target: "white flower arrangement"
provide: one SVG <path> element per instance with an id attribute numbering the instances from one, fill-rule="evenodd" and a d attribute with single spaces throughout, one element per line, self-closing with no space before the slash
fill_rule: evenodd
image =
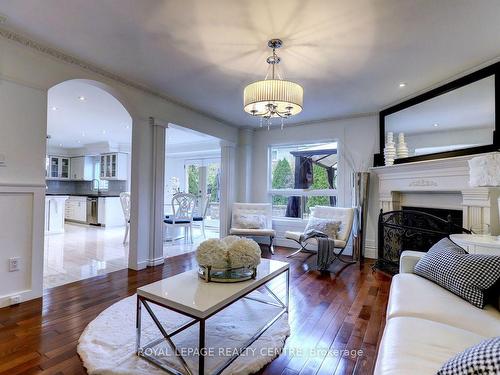
<path id="1" fill-rule="evenodd" d="M 241 238 L 229 244 L 228 250 L 230 267 L 234 268 L 245 267 L 256 267 L 260 263 L 261 255 L 261 251 L 260 247 L 254 240 L 246 238 Z"/>
<path id="2" fill-rule="evenodd" d="M 196 251 L 196 260 L 200 266 L 211 267 L 218 269 L 236 268 L 245 267 L 253 268 L 260 264 L 261 254 L 260 246 L 253 240 L 236 236 L 229 236 L 221 240 L 217 239 L 210 239 L 203 242 L 199 245 Z"/>
<path id="3" fill-rule="evenodd" d="M 199 265 L 204 266 L 209 266 L 220 269 L 224 269 L 229 267 L 229 259 L 227 251 L 227 245 L 218 239 L 208 239 L 210 240 L 203 241 L 198 247 L 196 251 L 196 259 Z"/>

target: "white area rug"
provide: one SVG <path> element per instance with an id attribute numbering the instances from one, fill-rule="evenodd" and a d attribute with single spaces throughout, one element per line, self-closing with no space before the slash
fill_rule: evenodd
<path id="1" fill-rule="evenodd" d="M 80 338 L 77 350 L 89 374 L 122 374 L 146 375 L 166 374 L 161 369 L 135 354 L 135 346 L 136 294 L 117 302 L 104 311 L 86 327 Z M 212 373 L 227 357 L 220 354 L 231 354 L 277 314 L 279 308 L 249 300 L 240 300 L 217 314 L 206 321 L 206 346 L 209 353 L 205 361 L 205 373 Z M 285 314 L 224 371 L 223 374 L 241 375 L 255 373 L 278 356 L 289 333 L 289 326 Z M 183 353 L 191 353 L 190 349 L 198 349 L 198 323 L 173 337 L 173 341 Z M 150 304 L 168 333 L 190 319 L 177 313 Z M 142 313 L 142 345 L 162 336 L 143 306 Z M 162 343 L 154 348 L 161 361 L 166 363 L 182 372 L 182 368 L 178 360 L 166 344 Z M 198 373 L 198 356 L 194 353 L 184 357 L 193 373 Z M 262 299 L 269 297 L 257 291 L 251 294 Z"/>

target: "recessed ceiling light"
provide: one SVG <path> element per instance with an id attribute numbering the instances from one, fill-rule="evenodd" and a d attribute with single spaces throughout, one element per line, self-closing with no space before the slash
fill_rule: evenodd
<path id="1" fill-rule="evenodd" d="M 106 134 L 106 130 L 102 130 L 102 134 Z"/>
<path id="2" fill-rule="evenodd" d="M 83 96 L 79 96 L 78 98 L 80 101 L 84 101 L 87 99 Z"/>
<path id="3" fill-rule="evenodd" d="M 406 87 L 407 84 L 404 82 L 400 82 L 399 85 L 400 88 L 402 88 Z"/>
<path id="4" fill-rule="evenodd" d="M 126 129 L 129 129 L 130 127 L 130 125 L 126 125 Z"/>
<path id="5" fill-rule="evenodd" d="M 438 123 L 434 123 L 433 125 L 434 127 L 438 127 L 440 125 Z"/>
<path id="6" fill-rule="evenodd" d="M 53 106 L 50 108 L 54 111 L 58 110 L 58 108 L 59 107 Z"/>

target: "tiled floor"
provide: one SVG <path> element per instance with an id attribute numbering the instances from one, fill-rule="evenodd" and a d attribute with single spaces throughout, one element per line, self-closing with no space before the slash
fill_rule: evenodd
<path id="1" fill-rule="evenodd" d="M 65 224 L 65 234 L 54 234 L 45 236 L 44 271 L 44 288 L 49 288 L 126 268 L 128 263 L 128 244 L 123 245 L 124 227 L 108 228 L 74 224 Z"/>
<path id="2" fill-rule="evenodd" d="M 44 285 L 45 289 L 104 274 L 126 268 L 128 264 L 128 244 L 123 244 L 124 227 L 108 228 L 74 224 L 65 224 L 65 234 L 54 234 L 45 236 L 44 269 Z M 164 243 L 164 254 L 166 258 L 194 251 L 199 243 L 204 240 L 199 229 L 194 227 L 193 234 L 193 244 L 185 243 L 183 239 Z M 219 238 L 219 232 L 214 228 L 206 228 L 206 238 Z"/>
<path id="3" fill-rule="evenodd" d="M 201 230 L 194 228 L 193 231 L 193 244 L 186 243 L 183 238 L 177 240 L 173 242 L 164 242 L 163 250 L 165 259 L 166 258 L 190 252 L 196 250 L 197 246 L 205 239 L 202 235 Z M 219 230 L 214 228 L 206 228 L 205 231 L 206 235 L 206 239 L 213 238 L 219 238 Z"/>

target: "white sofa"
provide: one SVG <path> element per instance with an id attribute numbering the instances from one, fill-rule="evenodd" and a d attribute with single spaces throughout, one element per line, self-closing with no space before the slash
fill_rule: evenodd
<path id="1" fill-rule="evenodd" d="M 418 375 L 435 374 L 445 362 L 459 352 L 489 337 L 500 336 L 500 313 L 494 306 L 487 306 L 483 309 L 478 308 L 436 284 L 413 273 L 414 267 L 424 253 L 412 251 L 404 251 L 400 260 L 400 273 L 392 278 L 385 327 L 378 353 L 374 374 L 379 375 L 408 375 L 413 374 Z"/>

